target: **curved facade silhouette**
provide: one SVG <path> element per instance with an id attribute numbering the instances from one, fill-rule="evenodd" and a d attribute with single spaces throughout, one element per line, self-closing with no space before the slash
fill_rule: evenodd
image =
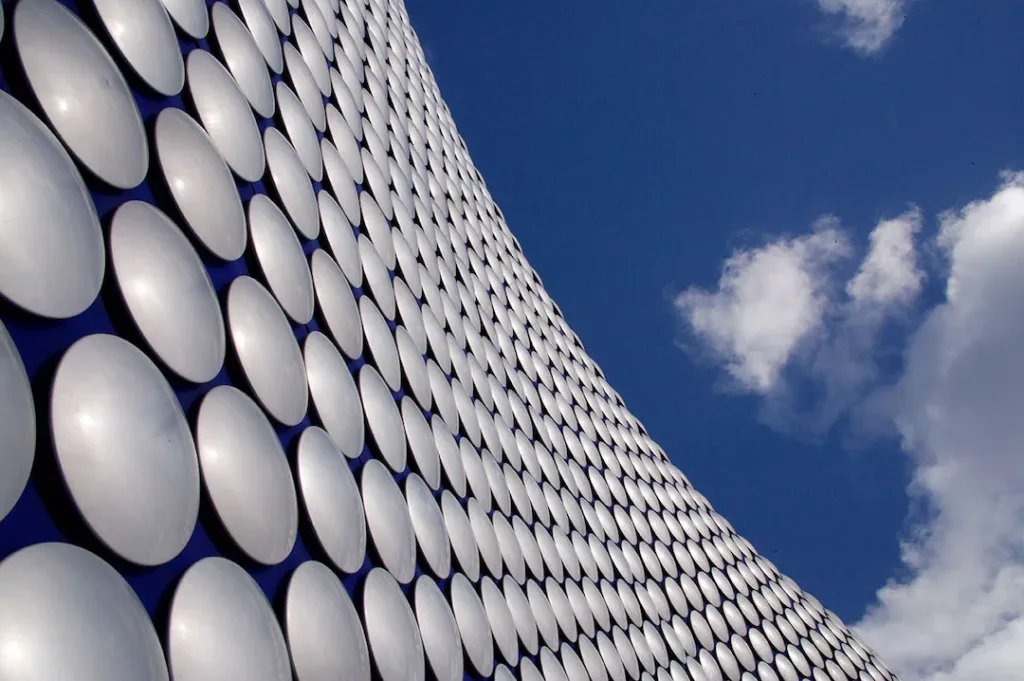
<path id="1" fill-rule="evenodd" d="M 469 678 L 630 681 L 882 681 L 896 678 L 844 624 L 754 550 L 670 462 L 593 362 L 528 263 L 458 134 L 401 2 L 376 0 L 76 0 L 18 0 L 0 5 L 0 603 L 0 679 L 453 681 Z"/>

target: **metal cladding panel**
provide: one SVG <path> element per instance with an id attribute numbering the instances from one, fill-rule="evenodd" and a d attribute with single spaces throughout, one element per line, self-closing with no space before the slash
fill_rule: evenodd
<path id="1" fill-rule="evenodd" d="M 881 680 L 896 678 L 839 620 L 751 548 L 687 481 L 623 403 L 542 287 L 476 169 L 443 101 L 402 3 L 377 0 L 4 0 L 0 5 L 0 663 L 0 678 L 175 679 L 454 681 L 461 679 Z"/>

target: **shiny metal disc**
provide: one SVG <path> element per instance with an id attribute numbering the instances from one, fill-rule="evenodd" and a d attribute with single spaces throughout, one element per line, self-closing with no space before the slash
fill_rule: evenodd
<path id="1" fill-rule="evenodd" d="M 358 458 L 362 453 L 364 441 L 364 410 L 356 385 L 342 357 L 332 342 L 319 331 L 311 331 L 305 342 L 304 355 L 309 386 L 318 415 L 325 428 L 339 448 L 349 458 Z"/>
<path id="2" fill-rule="evenodd" d="M 112 681 L 167 681 L 168 672 L 158 636 L 145 609 L 132 589 L 112 567 L 95 555 L 74 545 L 61 543 L 41 543 L 19 550 L 0 563 L 0 677 L 12 679 L 36 679 L 40 681 L 59 681 L 73 678 Z"/>
<path id="3" fill-rule="evenodd" d="M 297 536 L 298 516 L 297 501 L 291 471 L 280 441 L 266 416 L 250 398 L 234 387 L 221 385 L 214 388 L 204 397 L 200 407 L 196 429 L 196 441 L 205 485 L 211 501 L 226 530 L 242 550 L 255 561 L 268 565 L 278 564 L 290 554 Z"/>
<path id="4" fill-rule="evenodd" d="M 402 400 L 400 409 L 410 453 L 412 457 L 413 467 L 432 490 L 437 490 L 441 483 L 441 474 L 440 461 L 432 432 L 421 410 L 410 397 L 406 396 Z"/>
<path id="5" fill-rule="evenodd" d="M 431 357 L 427 362 L 429 375 L 433 386 L 436 377 L 447 382 L 447 376 L 452 370 L 452 360 L 448 346 L 446 333 L 431 308 L 431 303 L 426 297 L 420 310 L 423 320 L 425 333 L 428 343 L 428 349 Z M 451 401 L 450 390 L 447 390 L 447 396 L 446 401 Z M 435 404 L 438 410 L 445 408 L 440 404 Z M 432 393 L 440 392 L 432 388 Z M 425 292 L 431 289 L 425 286 Z"/>
<path id="6" fill-rule="evenodd" d="M 518 583 L 522 584 L 526 578 L 526 565 L 521 546 L 511 523 L 499 511 L 492 514 L 491 519 L 499 545 L 505 569 Z"/>
<path id="7" fill-rule="evenodd" d="M 398 316 L 402 324 L 406 328 L 415 344 L 416 350 L 421 356 L 426 354 L 429 348 L 427 336 L 419 301 L 411 290 L 405 279 L 397 276 L 393 279 L 395 291 Z"/>
<path id="8" fill-rule="evenodd" d="M 26 77 L 42 109 L 55 130 L 78 160 L 101 180 L 119 189 L 131 189 L 143 181 L 148 170 L 149 158 L 148 144 L 140 113 L 127 83 L 109 54 L 81 20 L 56 0 L 29 0 L 18 3 L 13 16 L 13 35 Z"/>
<path id="9" fill-rule="evenodd" d="M 402 386 L 401 380 L 402 374 L 400 357 L 394 335 L 388 323 L 372 300 L 366 296 L 362 296 L 359 302 L 360 315 L 362 320 L 363 334 L 366 343 L 367 359 L 378 371 L 391 390 L 397 392 Z"/>
<path id="10" fill-rule="evenodd" d="M 398 228 L 392 230 L 393 241 L 396 254 L 396 264 L 404 279 L 413 293 L 417 296 L 422 296 L 422 283 L 419 266 L 416 260 L 418 248 L 418 243 L 415 229 L 410 212 L 401 204 L 396 203 L 396 214 L 395 223 Z"/>
<path id="11" fill-rule="evenodd" d="M 512 512 L 511 494 L 508 487 L 508 483 L 502 470 L 491 451 L 497 451 L 500 455 L 501 442 L 494 442 L 495 446 L 481 451 L 481 457 L 485 472 L 494 501 L 496 507 L 501 511 L 503 515 L 510 516 Z M 489 414 L 484 413 L 481 415 L 490 418 Z"/>
<path id="12" fill-rule="evenodd" d="M 503 581 L 503 593 L 513 619 L 518 636 L 523 648 L 528 654 L 533 655 L 537 653 L 539 646 L 538 629 L 531 605 L 524 592 L 511 576 L 506 575 Z"/>
<path id="13" fill-rule="evenodd" d="M 190 52 L 186 61 L 187 82 L 189 91 L 200 121 L 217 149 L 234 173 L 247 182 L 255 182 L 263 177 L 266 166 L 264 144 L 248 101 L 231 75 L 210 53 L 200 49 L 195 49 Z"/>
<path id="14" fill-rule="evenodd" d="M 603 630 L 607 630 L 611 625 L 611 616 L 608 604 L 595 582 L 588 578 L 582 579 L 582 591 L 598 629 Z"/>
<path id="15" fill-rule="evenodd" d="M 390 193 L 389 182 L 384 171 L 369 149 L 365 148 L 361 152 L 363 171 L 366 181 L 363 186 L 370 191 L 386 218 L 390 220 L 393 216 L 393 207 Z"/>
<path id="16" fill-rule="evenodd" d="M 0 90 L 0 147 L 3 151 L 4 163 L 0 164 L 0 202 L 3 206 L 4 219 L 0 224 L 0 294 L 32 313 L 53 318 L 73 317 L 88 308 L 98 296 L 105 269 L 105 255 L 103 237 L 95 207 L 79 172 L 63 147 L 46 126 L 18 101 Z"/>
<path id="17" fill-rule="evenodd" d="M 408 584 L 414 576 L 416 560 L 416 537 L 406 501 L 388 469 L 377 460 L 371 460 L 364 465 L 361 474 L 361 490 L 369 536 L 383 566 L 402 584 Z"/>
<path id="18" fill-rule="evenodd" d="M 333 38 L 337 37 L 337 27 L 334 16 L 338 9 L 331 3 L 321 3 L 317 0 L 302 0 L 302 10 L 324 56 L 329 60 L 333 60 Z M 330 26 L 325 17 L 331 17 Z"/>
<path id="19" fill-rule="evenodd" d="M 272 180 L 286 211 L 301 235 L 307 239 L 315 239 L 320 232 L 319 214 L 316 198 L 310 178 L 298 154 L 282 133 L 273 127 L 268 127 L 264 132 L 264 145 L 266 149 L 267 166 Z"/>
<path id="20" fill-rule="evenodd" d="M 384 569 L 375 568 L 368 575 L 363 587 L 363 620 L 372 657 L 381 681 L 424 681 L 425 675 L 424 649 L 418 624 L 411 608 L 394 577 Z"/>
<path id="21" fill-rule="evenodd" d="M 322 225 L 329 248 L 352 287 L 360 287 L 363 281 L 362 268 L 355 233 L 350 221 L 345 215 L 336 201 L 329 192 L 322 190 L 317 195 Z"/>
<path id="22" fill-rule="evenodd" d="M 465 575 L 456 572 L 450 583 L 450 597 L 452 608 L 458 627 L 467 659 L 478 674 L 486 677 L 490 675 L 494 667 L 494 642 L 486 611 L 480 598 Z"/>
<path id="23" fill-rule="evenodd" d="M 551 650 L 545 647 L 541 649 L 539 657 L 541 670 L 545 681 L 570 681 L 557 657 L 553 654 Z"/>
<path id="24" fill-rule="evenodd" d="M 0 432 L 5 434 L 0 443 L 0 522 L 8 514 L 20 498 L 31 474 L 34 458 L 36 439 L 36 419 L 31 388 L 21 356 L 1 320 L 0 322 Z"/>
<path id="25" fill-rule="evenodd" d="M 62 356 L 54 378 L 51 400 L 51 430 L 59 466 L 75 504 L 92 530 L 112 551 L 140 565 L 159 565 L 178 555 L 190 538 L 197 519 L 199 503 L 199 469 L 191 431 L 175 395 L 157 367 L 141 351 L 119 337 L 95 333 L 76 342 Z"/>
<path id="26" fill-rule="evenodd" d="M 362 501 L 355 478 L 334 442 L 325 430 L 312 426 L 305 429 L 299 440 L 297 458 L 298 479 L 307 514 L 319 542 L 332 563 L 343 572 L 354 573 L 362 567 L 366 552 L 367 533 Z"/>
<path id="27" fill-rule="evenodd" d="M 447 490 L 443 490 L 441 497 L 441 508 L 452 551 L 462 573 L 473 581 L 479 579 L 480 567 L 480 556 L 473 530 L 466 513 L 455 496 Z"/>
<path id="28" fill-rule="evenodd" d="M 280 307 L 265 288 L 249 276 L 240 276 L 233 281 L 229 289 L 227 301 L 227 318 L 234 347 L 246 376 L 257 398 L 271 416 L 283 424 L 289 426 L 298 424 L 305 416 L 308 404 L 308 388 L 303 359 L 294 335 Z"/>
<path id="29" fill-rule="evenodd" d="M 336 147 L 325 137 L 320 142 L 324 168 L 334 196 L 349 222 L 359 224 L 361 217 L 359 198 L 354 180 L 348 168 Z"/>
<path id="30" fill-rule="evenodd" d="M 561 582 L 564 577 L 564 567 L 562 563 L 555 544 L 551 536 L 545 528 L 538 524 L 534 524 L 534 532 L 536 537 L 539 550 L 543 558 L 547 573 L 557 581 Z"/>
<path id="31" fill-rule="evenodd" d="M 512 614 L 501 590 L 491 578 L 485 577 L 481 582 L 481 597 L 497 648 L 503 659 L 510 664 L 515 664 L 518 659 L 518 642 L 516 626 Z"/>
<path id="32" fill-rule="evenodd" d="M 150 204 L 140 201 L 130 201 L 121 205 L 114 214 L 110 229 L 111 262 L 117 282 L 128 309 L 144 338 L 159 358 L 174 372 L 192 383 L 203 383 L 213 379 L 220 371 L 225 357 L 226 339 L 220 304 L 206 269 L 189 241 L 168 217 Z"/>
<path id="33" fill-rule="evenodd" d="M 617 590 L 630 621 L 634 623 L 638 623 L 643 621 L 643 614 L 639 600 L 634 590 L 635 585 L 631 585 L 622 580 L 617 583 Z"/>
<path id="34" fill-rule="evenodd" d="M 394 398 L 390 390 L 373 366 L 367 364 L 361 367 L 359 375 L 359 390 L 366 417 L 367 426 L 377 452 L 383 461 L 396 473 L 405 470 L 407 455 L 407 446 L 402 418 Z"/>
<path id="35" fill-rule="evenodd" d="M 369 291 L 384 317 L 389 320 L 394 320 L 397 311 L 394 290 L 389 273 L 375 247 L 364 235 L 360 235 L 357 240 L 363 272 Z"/>
<path id="36" fill-rule="evenodd" d="M 241 12 L 242 17 L 265 62 L 274 73 L 279 74 L 283 71 L 284 65 L 280 39 L 274 22 L 263 0 L 237 0 L 237 4 Z"/>
<path id="37" fill-rule="evenodd" d="M 117 0 L 95 0 L 93 4 L 108 33 L 128 63 L 147 84 L 162 95 L 171 96 L 178 94 L 184 85 L 184 64 L 171 21 L 159 0 L 141 0 L 130 3 L 124 3 Z"/>
<path id="38" fill-rule="evenodd" d="M 256 194 L 249 202 L 248 211 L 251 240 L 260 266 L 271 290 L 287 315 L 298 324 L 306 324 L 312 319 L 314 304 L 314 289 L 309 264 L 296 234 L 286 216 L 266 195 Z"/>
<path id="39" fill-rule="evenodd" d="M 545 681 L 545 678 L 533 663 L 530 658 L 525 658 L 520 662 L 519 675 L 520 681 Z"/>
<path id="40" fill-rule="evenodd" d="M 589 677 L 593 681 L 608 681 L 608 673 L 597 646 L 590 639 L 582 638 L 579 642 L 580 656 Z"/>
<path id="41" fill-rule="evenodd" d="M 545 582 L 545 592 L 559 626 L 563 633 L 563 638 L 570 642 L 574 642 L 578 634 L 577 622 L 570 602 L 559 582 L 550 576 Z"/>
<path id="42" fill-rule="evenodd" d="M 589 673 L 584 663 L 572 648 L 568 646 L 562 646 L 560 654 L 560 660 L 568 681 L 591 681 Z M 652 677 L 643 681 L 655 681 Z"/>
<path id="43" fill-rule="evenodd" d="M 183 575 L 175 591 L 171 604 L 167 640 L 168 665 L 174 681 L 201 681 L 207 679 L 247 679 L 253 681 L 291 681 L 292 673 L 288 650 L 283 634 L 269 602 L 252 577 L 236 564 L 221 557 L 207 557 L 192 565 Z"/>
<path id="44" fill-rule="evenodd" d="M 626 681 L 626 670 L 621 657 L 615 645 L 609 637 L 603 632 L 599 632 L 596 637 L 597 647 L 607 670 L 609 678 L 613 681 Z"/>
<path id="45" fill-rule="evenodd" d="M 629 639 L 642 669 L 648 672 L 653 672 L 656 668 L 654 657 L 646 638 L 640 628 L 634 624 L 630 626 L 628 633 Z"/>
<path id="46" fill-rule="evenodd" d="M 629 677 L 635 679 L 639 678 L 640 672 L 639 661 L 633 648 L 628 636 L 622 628 L 617 627 L 613 629 L 611 637 L 624 668 Z"/>
<path id="47" fill-rule="evenodd" d="M 775 666 L 778 670 L 778 675 L 785 681 L 798 681 L 801 677 L 798 673 L 794 665 L 786 655 L 777 655 L 774 659 Z M 706 679 L 706 675 L 702 672 L 702 676 Z M 699 666 L 694 665 L 699 669 Z"/>
<path id="48" fill-rule="evenodd" d="M 385 266 L 389 270 L 394 270 L 396 265 L 396 253 L 390 224 L 375 200 L 368 192 L 362 192 L 359 197 L 363 226 L 370 240 Z"/>
<path id="49" fill-rule="evenodd" d="M 490 488 L 480 454 L 476 450 L 468 438 L 462 438 L 459 442 L 462 460 L 470 490 L 470 494 L 485 512 L 491 511 L 492 501 Z"/>
<path id="50" fill-rule="evenodd" d="M 218 257 L 228 261 L 236 260 L 243 254 L 247 240 L 245 217 L 231 171 L 207 134 L 193 119 L 180 109 L 167 106 L 157 117 L 154 136 L 157 158 L 170 192 L 187 224 L 202 244 Z"/>
<path id="51" fill-rule="evenodd" d="M 205 4 L 202 0 L 162 0 L 164 6 L 173 21 L 187 34 L 193 38 L 198 39 L 206 38 L 209 28 L 209 18 Z"/>
<path id="52" fill-rule="evenodd" d="M 659 633 L 658 628 L 650 621 L 646 621 L 643 626 L 643 633 L 649 649 L 656 660 L 656 664 L 663 667 L 669 664 L 669 653 L 664 640 Z M 737 669 L 736 676 L 740 675 Z"/>
<path id="53" fill-rule="evenodd" d="M 447 577 L 451 570 L 451 555 L 450 544 L 442 513 L 425 482 L 416 473 L 410 473 L 405 480 L 405 495 L 419 548 L 426 564 L 436 576 L 443 579 Z"/>
<path id="54" fill-rule="evenodd" d="M 363 331 L 358 307 L 351 289 L 340 268 L 326 251 L 318 248 L 313 254 L 311 260 L 312 276 L 317 299 L 331 336 L 348 358 L 355 358 L 361 356 L 363 344 Z"/>
<path id="55" fill-rule="evenodd" d="M 273 116 L 276 108 L 273 88 L 266 64 L 258 46 L 251 33 L 226 3 L 216 3 L 211 10 L 212 24 L 219 48 L 225 64 L 252 108 L 259 117 L 266 118 Z"/>
<path id="56" fill-rule="evenodd" d="M 320 182 L 323 176 L 324 164 L 319 140 L 307 113 L 296 95 L 282 80 L 275 85 L 279 113 L 289 140 L 295 149 L 306 171 L 314 182 Z"/>
<path id="57" fill-rule="evenodd" d="M 431 426 L 436 446 L 448 487 L 459 497 L 466 496 L 467 481 L 459 447 L 451 432 L 441 416 L 434 415 L 431 420 Z"/>
<path id="58" fill-rule="evenodd" d="M 462 644 L 457 622 L 444 595 L 433 580 L 426 576 L 422 576 L 416 581 L 414 597 L 416 617 L 418 622 L 426 658 L 437 681 L 462 681 L 464 669 Z"/>
<path id="59" fill-rule="evenodd" d="M 434 405 L 434 409 L 445 424 L 447 429 L 453 434 L 459 434 L 459 417 L 452 390 L 451 383 L 434 361 L 428 361 L 428 373 L 431 384 L 431 388 Z M 459 464 L 460 474 L 465 478 L 464 468 L 460 456 Z M 448 462 L 445 458 L 446 453 L 442 451 L 442 462 L 448 469 Z M 465 486 L 465 479 L 460 483 Z"/>
<path id="60" fill-rule="evenodd" d="M 580 577 L 580 563 L 579 558 L 569 538 L 562 529 L 555 526 L 552 530 L 552 538 L 566 574 L 573 580 L 578 580 Z"/>
<path id="61" fill-rule="evenodd" d="M 418 403 L 428 408 L 432 405 L 432 394 L 430 388 L 429 374 L 422 355 L 416 347 L 415 342 L 404 326 L 398 326 L 395 330 L 394 338 L 408 393 L 412 395 Z"/>
<path id="62" fill-rule="evenodd" d="M 286 0 L 263 0 L 270 13 L 273 18 L 278 30 L 282 35 L 286 36 L 290 35 L 291 29 L 291 23 L 289 20 L 289 12 Z"/>
<path id="63" fill-rule="evenodd" d="M 291 43 L 285 42 L 283 46 L 283 50 L 285 65 L 285 71 L 295 92 L 304 106 L 315 129 L 319 132 L 323 132 L 326 128 L 326 115 L 321 92 L 313 76 L 298 50 Z"/>
<path id="64" fill-rule="evenodd" d="M 499 544 L 492 524 L 486 512 L 476 498 L 471 496 L 467 502 L 467 512 L 476 542 L 487 571 L 493 576 L 500 577 L 502 573 L 502 561 Z"/>
<path id="65" fill-rule="evenodd" d="M 294 40 L 322 95 L 327 98 L 331 93 L 331 85 L 328 68 L 328 64 L 316 36 L 308 25 L 297 12 L 291 16 Z M 295 5 L 297 6 L 299 0 L 296 0 Z"/>
<path id="66" fill-rule="evenodd" d="M 362 184 L 364 177 L 360 152 L 359 140 L 362 136 L 359 113 L 353 100 L 350 113 L 356 119 L 354 127 L 333 105 L 327 107 L 326 119 L 329 127 L 330 138 L 336 147 L 355 183 Z M 342 101 L 342 109 L 345 110 L 345 100 L 349 100 L 351 96 L 346 87 L 335 88 L 335 97 Z"/>
<path id="67" fill-rule="evenodd" d="M 339 580 L 327 566 L 314 561 L 306 561 L 297 567 L 288 583 L 285 610 L 285 627 L 293 665 L 297 681 L 333 681 L 337 679 L 348 681 L 370 681 L 371 675 L 369 652 L 359 615 L 348 594 Z"/>
<path id="68" fill-rule="evenodd" d="M 522 479 L 510 464 L 506 463 L 503 468 L 503 472 L 512 502 L 514 515 L 527 523 L 533 523 L 533 515 L 531 502 Z M 533 569 L 532 557 L 527 550 L 528 546 L 523 545 L 523 552 L 529 566 Z M 538 554 L 536 559 L 541 560 Z M 539 551 L 535 545 L 534 550 Z"/>
<path id="69" fill-rule="evenodd" d="M 344 85 L 353 98 L 358 111 L 362 113 L 365 104 L 364 97 L 365 92 L 361 86 L 365 74 L 363 60 L 365 53 L 365 45 L 360 34 L 362 27 L 361 21 L 354 19 L 355 28 L 351 27 L 348 34 L 339 32 L 339 41 L 335 47 L 336 65 L 340 72 L 340 78 Z M 356 128 L 361 129 L 361 122 Z M 354 128 L 353 134 L 358 134 Z"/>
<path id="70" fill-rule="evenodd" d="M 614 624 L 621 626 L 628 626 L 628 618 L 619 593 L 610 581 L 603 579 L 600 585 L 600 593 L 612 619 Z"/>

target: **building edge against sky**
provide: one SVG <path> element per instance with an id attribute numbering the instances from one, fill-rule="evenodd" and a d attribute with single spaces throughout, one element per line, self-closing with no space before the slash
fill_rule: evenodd
<path id="1" fill-rule="evenodd" d="M 854 633 L 753 549 L 668 460 L 594 364 L 529 265 L 471 161 L 400 3 L 356 0 L 137 0 L 131 5 L 108 1 L 4 0 L 0 42 L 0 296 L 0 678 L 200 678 L 450 680 L 463 678 L 783 681 L 895 678 Z"/>

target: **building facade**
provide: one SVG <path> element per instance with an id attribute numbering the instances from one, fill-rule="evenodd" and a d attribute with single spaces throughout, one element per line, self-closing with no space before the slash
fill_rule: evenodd
<path id="1" fill-rule="evenodd" d="M 0 679 L 438 681 L 485 678 L 560 681 L 884 681 L 896 678 L 842 622 L 755 551 L 688 481 L 627 408 L 548 296 L 476 169 L 440 94 L 401 0 L 2 0 L 0 15 Z"/>

